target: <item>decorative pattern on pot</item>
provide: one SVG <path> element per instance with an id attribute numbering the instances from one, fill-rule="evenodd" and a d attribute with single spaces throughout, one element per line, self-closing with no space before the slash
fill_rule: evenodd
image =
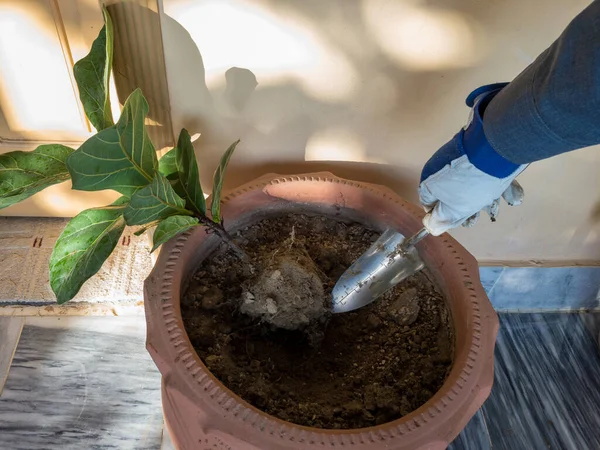
<path id="1" fill-rule="evenodd" d="M 180 301 L 183 285 L 196 267 L 215 247 L 218 242 L 200 228 L 193 228 L 164 245 L 154 270 L 145 283 L 145 304 L 148 327 L 147 348 L 163 376 L 163 406 L 168 427 L 175 445 L 181 449 L 289 450 L 317 448 L 388 449 L 444 449 L 461 431 L 489 395 L 493 379 L 493 353 L 498 324 L 497 317 L 480 283 L 477 263 L 473 257 L 449 235 L 428 239 L 419 244 L 419 252 L 446 298 L 455 328 L 455 346 L 453 367 L 443 387 L 418 409 L 397 420 L 375 427 L 353 430 L 328 430 L 299 426 L 268 415 L 250 405 L 228 389 L 213 376 L 195 352 L 187 336 L 181 316 Z M 222 213 L 229 230 L 235 230 L 261 220 L 276 212 L 307 212 L 352 219 L 379 230 L 391 226 L 407 236 L 421 228 L 422 211 L 384 187 L 344 180 L 327 173 L 294 176 L 266 175 L 230 193 L 223 198 Z"/>

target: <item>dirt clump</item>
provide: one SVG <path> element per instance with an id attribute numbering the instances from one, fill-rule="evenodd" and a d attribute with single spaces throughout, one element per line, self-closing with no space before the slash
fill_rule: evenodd
<path id="1" fill-rule="evenodd" d="M 240 312 L 287 330 L 306 329 L 312 322 L 324 320 L 329 313 L 330 301 L 326 301 L 323 287 L 323 283 L 317 274 L 318 270 L 310 258 L 299 253 L 295 255 L 289 253 L 280 257 L 275 257 L 273 262 L 263 269 L 257 278 L 245 284 L 240 308 Z"/>
<path id="2" fill-rule="evenodd" d="M 388 317 L 397 323 L 402 326 L 413 324 L 417 319 L 420 309 L 418 293 L 416 288 L 409 288 L 400 294 L 395 300 L 391 302 L 389 308 L 385 313 Z"/>

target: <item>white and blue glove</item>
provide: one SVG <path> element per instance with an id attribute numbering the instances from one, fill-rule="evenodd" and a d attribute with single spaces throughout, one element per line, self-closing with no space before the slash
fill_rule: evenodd
<path id="1" fill-rule="evenodd" d="M 466 99 L 467 105 L 472 108 L 469 123 L 446 144 L 431 157 L 422 170 L 419 192 L 420 201 L 427 214 L 423 220 L 424 225 L 432 235 L 436 236 L 461 225 L 470 226 L 475 224 L 482 209 L 488 213 L 493 222 L 498 213 L 500 196 L 510 205 L 518 205 L 523 201 L 524 191 L 515 179 L 527 166 L 513 163 L 502 156 L 493 149 L 484 134 L 482 118 L 483 112 L 491 100 L 507 83 L 483 86 L 472 92 Z"/>

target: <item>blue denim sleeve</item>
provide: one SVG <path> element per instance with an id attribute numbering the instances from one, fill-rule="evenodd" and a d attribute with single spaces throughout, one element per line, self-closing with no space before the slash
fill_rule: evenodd
<path id="1" fill-rule="evenodd" d="M 493 148 L 506 159 L 517 164 L 523 164 L 543 159 L 577 149 L 600 143 L 600 1 L 594 1 L 570 23 L 561 36 L 527 68 L 495 96 L 486 109 L 483 121 L 485 135 Z"/>

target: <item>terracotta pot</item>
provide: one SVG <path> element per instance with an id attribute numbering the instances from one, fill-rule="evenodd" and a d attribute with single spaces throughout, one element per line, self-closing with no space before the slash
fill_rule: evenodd
<path id="1" fill-rule="evenodd" d="M 499 321 L 480 283 L 477 261 L 449 235 L 426 238 L 419 246 L 419 252 L 446 297 L 455 328 L 455 358 L 450 375 L 440 390 L 425 404 L 405 417 L 380 426 L 354 430 L 328 430 L 298 426 L 267 415 L 244 401 L 213 376 L 195 352 L 188 338 L 181 318 L 180 297 L 186 281 L 200 262 L 215 248 L 216 238 L 198 227 L 172 240 L 163 247 L 156 265 L 145 284 L 145 303 L 148 333 L 147 348 L 163 376 L 162 391 L 164 415 L 174 443 L 179 449 L 294 450 L 317 448 L 372 449 L 444 449 L 458 435 L 488 396 L 493 382 L 493 351 Z M 387 188 L 340 179 L 327 172 L 296 176 L 267 175 L 225 196 L 222 209 L 228 229 L 234 230 L 278 213 L 301 212 L 350 218 L 379 229 L 391 226 L 408 236 L 421 228 L 422 212 L 419 208 L 404 201 Z"/>

